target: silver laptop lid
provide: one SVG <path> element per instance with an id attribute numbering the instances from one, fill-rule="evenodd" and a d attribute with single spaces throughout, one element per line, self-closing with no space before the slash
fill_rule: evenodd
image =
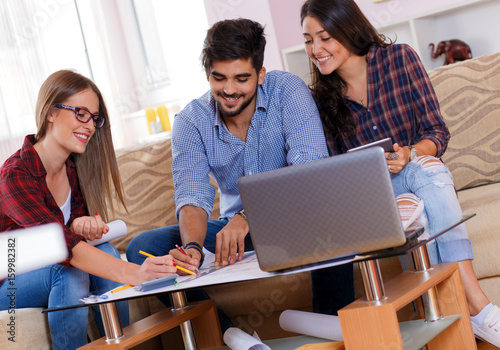
<path id="1" fill-rule="evenodd" d="M 345 255 L 368 252 L 401 245 L 406 242 L 383 149 L 378 146 L 368 149 L 243 177 L 239 179 L 238 184 L 242 201 L 250 228 L 250 232 L 261 270 L 274 271 L 308 264 Z"/>

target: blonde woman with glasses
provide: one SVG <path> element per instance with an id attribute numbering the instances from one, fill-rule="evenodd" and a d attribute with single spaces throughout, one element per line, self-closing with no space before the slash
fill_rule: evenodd
<path id="1" fill-rule="evenodd" d="M 176 269 L 170 256 L 147 258 L 142 265 L 122 261 L 115 247 L 106 242 L 95 247 L 86 242 L 100 238 L 109 231 L 106 205 L 111 203 L 113 187 L 120 202 L 125 206 L 123 192 L 112 142 L 108 114 L 102 95 L 96 85 L 88 78 L 69 70 L 63 70 L 51 74 L 41 86 L 36 107 L 37 134 L 26 136 L 23 146 L 6 161 L 0 169 L 0 232 L 57 222 L 63 227 L 69 255 L 66 261 L 16 276 L 16 308 L 47 307 L 78 304 L 80 298 L 90 293 L 101 294 L 123 283 L 133 285 L 175 273 Z M 48 313 L 53 349 L 75 349 L 87 343 L 88 312 L 86 307 Z M 127 302 L 118 303 L 122 326 L 129 324 Z M 0 298 L 0 310 L 9 309 L 9 298 Z M 8 295 L 6 281 L 0 282 L 0 296 Z M 101 318 L 95 316 L 99 309 L 95 308 L 94 317 L 102 334 L 103 330 Z"/>

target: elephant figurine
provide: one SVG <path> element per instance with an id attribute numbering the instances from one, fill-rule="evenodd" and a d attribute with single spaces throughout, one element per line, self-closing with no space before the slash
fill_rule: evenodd
<path id="1" fill-rule="evenodd" d="M 431 57 L 435 59 L 439 56 L 444 53 L 445 57 L 444 65 L 451 64 L 457 61 L 461 61 L 472 58 L 472 54 L 469 45 L 462 41 L 457 39 L 448 40 L 439 42 L 437 46 L 435 52 L 434 50 L 435 48 L 433 43 L 429 44 L 431 48 Z"/>

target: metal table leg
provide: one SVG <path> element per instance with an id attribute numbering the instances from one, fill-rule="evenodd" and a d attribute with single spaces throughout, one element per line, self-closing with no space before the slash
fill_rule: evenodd
<path id="1" fill-rule="evenodd" d="M 191 321 L 187 321 L 179 325 L 180 327 L 186 350 L 197 350 L 196 339 L 195 341 L 194 333 L 192 328 Z M 172 306 L 172 310 L 174 311 L 178 309 L 181 309 L 187 306 L 187 300 L 184 291 L 179 291 L 175 292 L 169 294 L 171 300 Z"/>
<path id="2" fill-rule="evenodd" d="M 386 298 L 385 293 L 382 277 L 378 260 L 374 258 L 373 260 L 361 261 L 359 265 L 362 277 L 365 293 L 367 301 L 379 301 Z"/>
<path id="3" fill-rule="evenodd" d="M 431 322 L 439 320 L 443 318 L 441 310 L 436 286 L 434 286 L 421 296 L 426 321 Z M 431 264 L 430 259 L 428 252 L 427 245 L 424 244 L 412 251 L 412 255 L 413 261 L 415 267 L 415 271 L 420 273 L 428 271 L 433 269 Z"/>
<path id="4" fill-rule="evenodd" d="M 99 308 L 101 313 L 102 320 L 106 338 L 106 342 L 114 343 L 115 342 L 119 342 L 119 340 L 123 335 L 122 327 L 117 306 L 115 302 L 111 302 L 109 303 L 99 304 Z"/>

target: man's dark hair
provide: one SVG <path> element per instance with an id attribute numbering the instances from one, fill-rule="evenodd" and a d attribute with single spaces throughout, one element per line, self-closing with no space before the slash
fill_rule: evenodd
<path id="1" fill-rule="evenodd" d="M 264 27 L 260 24 L 252 20 L 240 18 L 241 19 L 226 20 L 220 21 L 214 24 L 208 31 L 205 39 L 201 57 L 202 63 L 208 78 L 210 74 L 211 67 L 214 61 L 219 61 L 251 58 L 253 66 L 258 73 L 261 69 L 263 64 L 266 41 L 264 34 Z"/>

